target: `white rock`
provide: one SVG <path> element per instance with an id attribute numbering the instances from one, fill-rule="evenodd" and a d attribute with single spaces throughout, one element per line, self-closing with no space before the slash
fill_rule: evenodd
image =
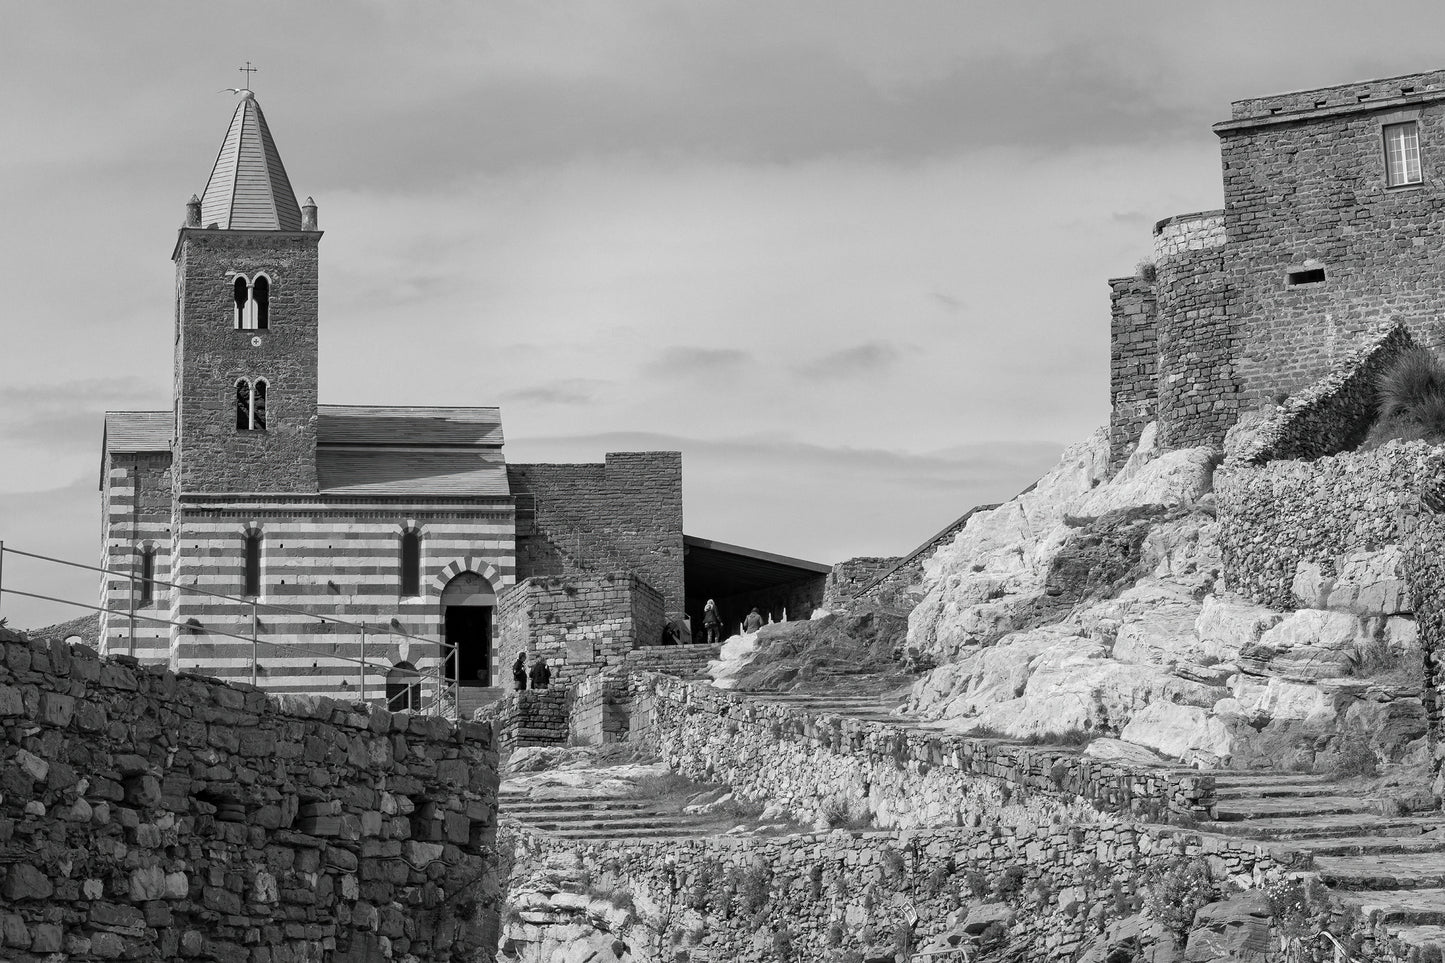
<path id="1" fill-rule="evenodd" d="M 1315 685 L 1276 678 L 1263 679 L 1241 674 L 1233 680 L 1232 698 L 1227 705 L 1223 702 L 1215 705 L 1215 715 L 1238 714 L 1249 718 L 1262 717 L 1298 720 L 1308 725 L 1324 728 L 1331 726 L 1338 717 L 1335 697 Z"/>
<path id="2" fill-rule="evenodd" d="M 1357 644 L 1362 630 L 1358 617 L 1351 613 L 1313 609 L 1302 609 L 1293 613 L 1262 634 L 1257 644 L 1244 654 L 1242 664 L 1249 664 L 1258 670 L 1276 673 L 1296 679 L 1331 678 L 1350 674 L 1357 661 Z"/>
<path id="3" fill-rule="evenodd" d="M 1123 740 L 1153 749 L 1166 755 L 1192 762 L 1226 762 L 1234 751 L 1234 739 L 1226 725 L 1200 706 L 1178 705 L 1166 702 L 1154 702 L 1135 713 L 1120 735 Z"/>
<path id="4" fill-rule="evenodd" d="M 1191 504 L 1211 490 L 1215 456 L 1210 448 L 1191 448 L 1167 452 L 1147 461 L 1135 462 L 1138 452 L 1110 483 L 1099 487 L 1074 506 L 1074 515 L 1095 516 L 1111 511 L 1146 505 L 1162 505 L 1168 507 Z"/>
<path id="5" fill-rule="evenodd" d="M 1330 590 L 1327 603 L 1329 608 L 1345 609 L 1363 614 L 1388 616 L 1411 611 L 1408 588 L 1403 576 L 1402 555 L 1398 546 L 1389 546 L 1379 551 L 1355 553 L 1338 560 L 1338 573 Z"/>
<path id="6" fill-rule="evenodd" d="M 1138 744 L 1112 738 L 1099 738 L 1090 742 L 1082 752 L 1086 756 L 1108 762 L 1114 762 L 1132 766 L 1163 766 L 1171 764 L 1155 752 Z"/>
<path id="7" fill-rule="evenodd" d="M 1204 598 L 1194 629 L 1205 656 L 1222 660 L 1235 660 L 1244 647 L 1258 642 L 1263 633 L 1283 620 L 1286 614 L 1235 596 L 1211 596 Z"/>
<path id="8" fill-rule="evenodd" d="M 1196 661 L 1205 653 L 1194 632 L 1201 606 L 1187 591 L 1171 583 L 1146 579 L 1127 589 L 1116 598 L 1103 606 L 1119 623 L 1112 651 L 1113 658 L 1125 662 L 1161 665 L 1187 661 Z"/>

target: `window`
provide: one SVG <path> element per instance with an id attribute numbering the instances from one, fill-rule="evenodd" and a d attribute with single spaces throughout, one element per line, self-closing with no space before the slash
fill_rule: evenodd
<path id="1" fill-rule="evenodd" d="M 419 710 L 421 706 L 421 690 L 419 674 L 411 663 L 403 661 L 397 663 L 386 675 L 385 689 L 388 710 L 393 712 Z"/>
<path id="2" fill-rule="evenodd" d="M 246 534 L 244 540 L 244 583 L 242 595 L 250 597 L 257 597 L 261 595 L 261 566 L 262 536 L 259 531 L 251 531 Z"/>
<path id="3" fill-rule="evenodd" d="M 1288 285 L 1293 286 L 1323 283 L 1326 277 L 1324 268 L 1307 268 L 1288 272 Z"/>
<path id="4" fill-rule="evenodd" d="M 258 275 L 252 282 L 243 275 L 237 275 L 233 282 L 233 320 L 235 328 L 241 330 L 263 330 L 269 327 L 269 308 L 270 280 L 264 275 Z"/>
<path id="5" fill-rule="evenodd" d="M 266 404 L 267 382 L 259 378 L 253 386 L 243 379 L 236 383 L 236 428 L 240 431 L 263 431 L 266 427 Z"/>
<path id="6" fill-rule="evenodd" d="M 401 566 L 400 595 L 407 597 L 420 596 L 420 575 L 421 533 L 413 528 L 403 532 L 401 543 Z"/>
<path id="7" fill-rule="evenodd" d="M 152 547 L 146 547 L 141 550 L 140 562 L 139 605 L 144 606 L 152 605 L 154 601 L 155 557 L 156 550 Z"/>
<path id="8" fill-rule="evenodd" d="M 1404 123 L 1390 124 L 1383 127 L 1388 187 L 1392 187 L 1422 182 L 1422 174 L 1417 121 Z"/>

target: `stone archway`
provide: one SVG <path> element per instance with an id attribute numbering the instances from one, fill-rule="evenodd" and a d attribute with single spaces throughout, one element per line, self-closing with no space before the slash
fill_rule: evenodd
<path id="1" fill-rule="evenodd" d="M 494 584 L 485 574 L 474 571 L 460 571 L 450 576 L 440 592 L 441 622 L 449 653 L 445 663 L 445 677 L 465 687 L 488 687 L 494 684 L 493 619 L 497 600 Z"/>

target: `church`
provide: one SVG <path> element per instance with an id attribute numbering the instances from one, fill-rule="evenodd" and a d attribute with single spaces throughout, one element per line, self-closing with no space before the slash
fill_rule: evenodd
<path id="1" fill-rule="evenodd" d="M 101 650 L 285 692 L 387 700 L 399 708 L 420 708 L 448 686 L 491 690 L 508 683 L 516 654 L 545 654 L 564 676 L 611 665 L 607 651 L 656 645 L 670 623 L 699 624 L 704 600 L 714 597 L 732 622 L 756 604 L 772 616 L 806 617 L 820 600 L 829 566 L 683 535 L 682 461 L 680 452 L 613 452 L 596 464 L 509 464 L 505 458 L 502 417 L 496 406 L 439 408 L 320 404 L 318 399 L 319 265 L 321 232 L 314 200 L 299 204 L 254 92 L 243 89 L 204 190 L 189 200 L 172 254 L 175 267 L 173 406 L 170 410 L 107 412 L 102 447 Z"/>

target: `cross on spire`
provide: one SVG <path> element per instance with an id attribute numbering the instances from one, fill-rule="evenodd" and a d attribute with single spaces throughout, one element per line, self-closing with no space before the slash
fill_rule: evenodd
<path id="1" fill-rule="evenodd" d="M 244 68 L 238 68 L 238 72 L 242 72 L 246 74 L 246 78 L 245 89 L 250 89 L 251 74 L 255 72 L 259 72 L 259 68 L 252 67 L 251 63 L 248 59 Z"/>

